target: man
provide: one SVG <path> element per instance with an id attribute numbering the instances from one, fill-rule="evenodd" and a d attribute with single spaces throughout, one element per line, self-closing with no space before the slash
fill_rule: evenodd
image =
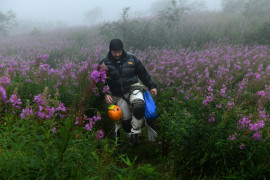
<path id="1" fill-rule="evenodd" d="M 135 55 L 128 53 L 124 50 L 122 41 L 119 39 L 111 39 L 109 47 L 109 51 L 106 57 L 101 60 L 99 64 L 104 64 L 107 68 L 107 78 L 106 83 L 107 83 L 112 94 L 105 94 L 105 100 L 107 104 L 115 104 L 119 106 L 122 110 L 123 118 L 120 124 L 115 123 L 115 133 L 116 137 L 119 137 L 119 128 L 122 126 L 124 130 L 130 138 L 131 144 L 136 145 L 137 143 L 137 137 L 140 132 L 141 134 L 141 127 L 143 123 L 144 117 L 145 108 L 145 104 L 142 91 L 143 87 L 139 82 L 139 80 L 149 89 L 153 96 L 157 95 L 156 85 L 146 70 L 144 66 L 141 62 Z M 149 127 L 153 133 L 154 131 L 154 136 L 156 136 L 156 132 Z M 153 139 L 153 137 L 149 139 Z"/>

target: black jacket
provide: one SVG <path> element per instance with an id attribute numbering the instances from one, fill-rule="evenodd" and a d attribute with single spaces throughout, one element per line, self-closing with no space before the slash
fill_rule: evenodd
<path id="1" fill-rule="evenodd" d="M 107 77 L 106 81 L 108 85 L 113 96 L 122 96 L 130 91 L 130 86 L 133 84 L 138 83 L 140 79 L 144 85 L 150 89 L 156 88 L 156 85 L 146 70 L 144 66 L 141 62 L 135 55 L 128 53 L 123 50 L 123 54 L 118 62 L 113 58 L 110 52 L 108 52 L 107 56 L 98 63 L 100 64 L 104 63 L 107 67 Z"/>

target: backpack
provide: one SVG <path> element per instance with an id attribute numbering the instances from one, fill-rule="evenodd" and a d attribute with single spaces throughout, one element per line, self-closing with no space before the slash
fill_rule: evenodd
<path id="1" fill-rule="evenodd" d="M 145 90 L 143 94 L 145 102 L 145 119 L 148 120 L 152 120 L 158 117 L 157 108 L 156 110 L 156 105 L 152 97 L 148 91 L 149 90 Z"/>

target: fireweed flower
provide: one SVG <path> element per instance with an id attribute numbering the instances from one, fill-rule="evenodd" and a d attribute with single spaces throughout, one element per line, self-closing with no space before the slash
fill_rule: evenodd
<path id="1" fill-rule="evenodd" d="M 261 140 L 261 134 L 258 132 L 256 132 L 252 137 L 252 139 L 257 140 Z"/>
<path id="2" fill-rule="evenodd" d="M 245 117 L 244 117 L 240 119 L 238 123 L 238 129 L 240 129 L 248 127 L 251 122 L 251 120 L 249 118 Z"/>
<path id="3" fill-rule="evenodd" d="M 50 109 L 50 111 L 54 111 L 58 112 L 56 114 L 57 116 L 58 114 L 60 118 L 64 118 L 66 116 L 63 114 L 62 113 L 67 111 L 67 109 L 64 105 L 64 103 L 60 103 L 56 109 L 55 107 L 55 110 L 54 109 Z"/>
<path id="4" fill-rule="evenodd" d="M 234 105 L 234 101 L 229 101 L 226 106 L 227 109 L 232 109 Z"/>
<path id="5" fill-rule="evenodd" d="M 51 118 L 54 114 L 55 110 L 55 108 L 54 107 L 50 108 L 51 107 L 47 106 L 46 111 Z"/>
<path id="6" fill-rule="evenodd" d="M 237 70 L 241 70 L 241 67 L 239 65 L 235 64 L 234 63 L 234 68 Z"/>
<path id="7" fill-rule="evenodd" d="M 262 71 L 263 67 L 263 64 L 259 64 L 261 65 L 258 67 L 258 70 L 259 72 Z"/>
<path id="8" fill-rule="evenodd" d="M 93 124 L 94 126 L 96 122 L 101 120 L 101 116 L 99 114 L 96 116 L 91 117 L 93 118 L 89 118 L 85 115 L 83 115 L 83 117 L 84 121 L 88 121 L 89 122 L 85 125 L 85 129 L 89 131 L 91 131 L 93 127 Z"/>
<path id="9" fill-rule="evenodd" d="M 222 88 L 220 91 L 221 96 L 224 97 L 226 96 L 226 87 L 223 83 Z"/>
<path id="10" fill-rule="evenodd" d="M 256 94 L 259 96 L 264 97 L 265 95 L 265 91 L 261 90 L 263 91 L 260 91 Z"/>
<path id="11" fill-rule="evenodd" d="M 49 57 L 49 55 L 45 54 L 43 55 L 37 55 L 36 58 L 38 60 L 42 60 L 42 62 L 46 62 L 46 61 Z"/>
<path id="12" fill-rule="evenodd" d="M 98 64 L 94 64 L 90 67 L 93 69 L 97 69 L 101 66 Z"/>
<path id="13" fill-rule="evenodd" d="M 38 112 L 37 114 L 40 119 L 42 119 L 47 116 L 46 115 L 44 112 Z"/>
<path id="14" fill-rule="evenodd" d="M 42 58 L 45 62 L 49 57 L 49 55 L 45 54 L 42 56 Z"/>
<path id="15" fill-rule="evenodd" d="M 265 111 L 259 111 L 259 116 L 262 118 L 266 118 L 266 116 Z"/>
<path id="16" fill-rule="evenodd" d="M 100 121 L 101 120 L 101 116 L 98 114 L 97 116 L 93 116 L 94 121 Z"/>
<path id="17" fill-rule="evenodd" d="M 16 108 L 16 109 L 20 109 L 21 107 L 21 103 L 22 105 L 21 99 L 19 97 L 18 98 L 16 94 L 13 94 L 9 100 L 8 102 L 10 102 L 12 106 Z"/>
<path id="18" fill-rule="evenodd" d="M 108 86 L 104 86 L 102 92 L 102 93 L 106 94 L 110 94 L 111 93 Z"/>
<path id="19" fill-rule="evenodd" d="M 222 107 L 221 103 L 220 105 L 216 105 L 217 108 L 221 109 Z"/>
<path id="20" fill-rule="evenodd" d="M 255 131 L 256 131 L 260 128 L 258 128 L 258 124 L 255 123 L 255 124 L 250 123 L 249 125 L 249 129 Z"/>
<path id="21" fill-rule="evenodd" d="M 210 113 L 209 116 L 208 122 L 215 122 L 215 114 L 214 113 Z"/>
<path id="22" fill-rule="evenodd" d="M 269 73 L 270 71 L 270 65 L 269 66 L 268 65 L 266 69 Z"/>
<path id="23" fill-rule="evenodd" d="M 91 73 L 90 78 L 90 79 L 97 83 L 98 81 L 99 83 L 100 76 L 99 72 L 96 70 L 95 70 Z"/>
<path id="24" fill-rule="evenodd" d="M 259 124 L 258 122 L 258 127 L 260 128 L 264 128 L 265 124 L 263 120 L 260 120 Z"/>
<path id="25" fill-rule="evenodd" d="M 55 127 L 51 130 L 54 134 L 56 132 L 56 128 Z"/>
<path id="26" fill-rule="evenodd" d="M 64 103 L 60 103 L 56 109 L 57 111 L 61 111 L 64 112 L 68 109 L 64 106 Z"/>
<path id="27" fill-rule="evenodd" d="M 33 102 L 34 102 L 38 105 L 46 106 L 45 105 L 45 100 L 43 99 L 41 94 L 36 95 L 38 96 L 34 96 L 34 98 Z"/>
<path id="28" fill-rule="evenodd" d="M 257 123 L 253 123 L 255 124 L 250 123 L 249 125 L 249 129 L 255 131 L 256 131 L 263 128 L 265 125 L 264 121 L 262 120 L 261 120 Z"/>
<path id="29" fill-rule="evenodd" d="M 98 70 L 95 70 L 91 73 L 90 78 L 91 80 L 97 83 L 100 82 L 105 83 L 106 75 L 106 69 L 102 68 L 100 68 L 98 72 Z"/>
<path id="30" fill-rule="evenodd" d="M 228 139 L 232 141 L 236 140 L 236 134 L 233 134 L 229 136 Z"/>
<path id="31" fill-rule="evenodd" d="M 21 115 L 20 113 L 20 117 L 23 119 L 27 119 L 30 115 L 31 116 L 33 112 L 32 108 L 26 108 L 24 110 L 23 108 Z"/>
<path id="32" fill-rule="evenodd" d="M 205 100 L 204 98 L 203 104 L 206 105 L 208 105 L 208 103 L 213 101 L 213 97 L 211 96 L 207 96 Z"/>
<path id="33" fill-rule="evenodd" d="M 85 129 L 88 131 L 91 131 L 93 126 L 92 122 L 90 122 L 85 125 Z"/>
<path id="34" fill-rule="evenodd" d="M 204 71 L 205 78 L 209 78 L 209 72 L 207 67 Z"/>
<path id="35" fill-rule="evenodd" d="M 99 58 L 99 55 L 101 51 L 100 49 L 96 49 L 94 56 L 95 56 L 96 60 L 100 59 Z"/>
<path id="36" fill-rule="evenodd" d="M 211 78 L 209 82 L 210 86 L 215 86 L 215 80 L 211 80 Z"/>
<path id="37" fill-rule="evenodd" d="M 242 143 L 240 146 L 240 148 L 241 150 L 245 148 L 245 144 Z"/>
<path id="38" fill-rule="evenodd" d="M 10 81 L 10 77 L 1 77 L 0 80 L 0 84 L 5 84 L 10 85 L 11 84 Z"/>
<path id="39" fill-rule="evenodd" d="M 214 91 L 210 85 L 207 89 L 208 91 L 209 92 L 213 92 Z"/>
<path id="40" fill-rule="evenodd" d="M 75 120 L 75 125 L 78 125 L 79 123 L 79 118 L 77 116 Z"/>
<path id="41" fill-rule="evenodd" d="M 96 132 L 96 139 L 98 140 L 102 140 L 104 136 L 104 134 L 102 130 L 100 130 Z"/>
<path id="42" fill-rule="evenodd" d="M 100 96 L 99 90 L 95 85 L 92 89 L 93 92 L 95 96 Z"/>
<path id="43" fill-rule="evenodd" d="M 256 73 L 254 74 L 256 79 L 259 80 L 261 76 L 260 75 L 259 73 Z"/>
<path id="44" fill-rule="evenodd" d="M 3 99 L 1 100 L 6 100 L 7 98 L 6 91 L 0 84 L 0 100 Z"/>

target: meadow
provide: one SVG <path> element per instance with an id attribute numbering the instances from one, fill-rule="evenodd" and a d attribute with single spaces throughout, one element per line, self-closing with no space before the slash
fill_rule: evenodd
<path id="1" fill-rule="evenodd" d="M 26 34 L 7 37 L 1 37 L 0 44 L 0 165 L 0 179 L 268 179 L 270 175 L 270 116 L 270 47 L 265 36 L 253 36 L 264 30 L 265 23 L 260 21 L 249 21 L 258 24 L 249 26 L 246 19 L 227 16 L 216 16 L 205 14 L 199 23 L 190 17 L 188 22 L 182 21 L 181 28 L 171 28 L 170 34 L 166 29 L 156 31 L 163 24 L 159 21 L 147 26 L 154 35 L 141 46 L 140 39 L 145 37 L 139 27 L 130 34 L 118 34 L 120 29 L 107 33 L 111 29 L 104 25 L 98 28 L 81 27 L 33 32 Z M 125 49 L 139 58 L 158 85 L 158 96 L 154 98 L 157 104 L 159 116 L 155 121 L 158 137 L 156 142 L 148 142 L 145 126 L 137 147 L 132 147 L 123 135 L 117 144 L 113 134 L 114 124 L 107 116 L 103 95 L 107 88 L 104 84 L 107 72 L 97 67 L 98 60 L 105 56 L 108 50 L 108 40 L 114 36 L 120 36 L 126 43 Z M 111 23 L 111 27 L 117 27 L 126 23 L 126 28 L 133 28 L 135 21 Z M 160 34 L 166 34 L 163 44 L 159 40 Z M 144 27 L 144 20 L 138 22 Z M 222 17 L 224 24 L 219 24 Z"/>

